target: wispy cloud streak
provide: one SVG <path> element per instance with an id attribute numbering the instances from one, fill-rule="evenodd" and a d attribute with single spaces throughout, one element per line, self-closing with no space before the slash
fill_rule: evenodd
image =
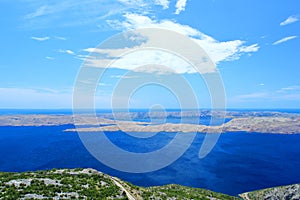
<path id="1" fill-rule="evenodd" d="M 46 36 L 48 37 L 36 37 L 32 36 L 31 39 L 38 41 L 45 41 L 50 39 L 50 37 Z"/>
<path id="2" fill-rule="evenodd" d="M 295 16 L 289 16 L 286 20 L 280 23 L 280 26 L 283 26 L 297 22 L 299 19 L 299 17 Z"/>
<path id="3" fill-rule="evenodd" d="M 289 36 L 287 37 L 286 37 L 274 42 L 273 45 L 277 45 L 288 41 L 294 39 L 298 37 L 296 36 Z"/>

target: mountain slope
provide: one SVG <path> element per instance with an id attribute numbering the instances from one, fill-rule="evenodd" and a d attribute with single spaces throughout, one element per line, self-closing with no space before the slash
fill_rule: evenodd
<path id="1" fill-rule="evenodd" d="M 241 194 L 240 195 L 243 199 L 250 200 L 259 200 L 263 199 L 274 200 L 299 200 L 300 198 L 300 184 L 292 184 L 294 185 L 281 186 L 279 187 L 269 188 L 261 190 L 254 191 Z"/>
<path id="2" fill-rule="evenodd" d="M 10 173 L 4 172 L 0 173 L 0 199 L 127 199 L 131 200 L 146 199 L 196 199 L 238 199 L 234 197 L 202 189 L 192 188 L 176 185 L 170 185 L 146 188 L 132 185 L 117 178 L 104 174 L 93 169 L 62 169 L 58 170 L 54 169 L 49 171 L 26 172 L 22 173 Z"/>
<path id="3" fill-rule="evenodd" d="M 53 169 L 53 170 L 17 173 L 0 172 L 0 199 L 125 199 L 134 200 L 151 199 L 155 200 L 208 199 L 212 200 L 235 199 L 239 198 L 220 193 L 213 192 L 205 189 L 187 187 L 173 184 L 161 186 L 149 187 L 144 187 L 136 186 L 112 176 L 107 175 L 93 169 Z M 259 200 L 266 199 L 279 200 L 284 199 L 288 200 L 292 199 L 296 200 L 300 199 L 300 184 L 291 185 L 271 188 L 244 193 L 239 196 L 246 200 Z"/>

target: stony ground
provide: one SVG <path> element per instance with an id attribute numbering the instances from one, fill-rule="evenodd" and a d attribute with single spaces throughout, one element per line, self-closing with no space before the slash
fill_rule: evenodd
<path id="1" fill-rule="evenodd" d="M 208 190 L 185 187 L 177 185 L 169 185 L 157 187 L 151 187 L 147 188 L 135 186 L 131 184 L 92 169 L 65 169 L 57 170 L 56 169 L 49 171 L 28 172 L 22 173 L 0 173 L 0 199 L 127 199 L 132 200 L 137 199 L 167 199 L 171 200 L 180 199 L 237 199 L 236 197 L 232 197 L 227 195 L 213 192 Z"/>
<path id="2" fill-rule="evenodd" d="M 54 170 L 32 172 L 16 173 L 0 172 L 0 199 L 8 199 L 12 200 L 21 199 L 49 199 L 53 200 L 64 199 L 118 199 L 140 200 L 144 199 L 159 200 L 187 200 L 192 199 L 196 200 L 203 199 L 215 200 L 232 199 L 239 199 L 239 198 L 220 193 L 213 192 L 205 189 L 187 187 L 173 184 L 169 185 L 153 187 L 140 187 L 102 173 L 92 169 L 52 169 Z M 265 189 L 241 194 L 240 198 L 247 200 L 300 200 L 300 184 L 291 185 Z"/>
<path id="3" fill-rule="evenodd" d="M 244 193 L 240 195 L 243 199 L 252 200 L 259 200 L 263 199 L 270 200 L 299 200 L 300 198 L 300 184 L 296 184 L 292 185 L 277 187 L 260 190 L 255 191 L 251 192 Z"/>

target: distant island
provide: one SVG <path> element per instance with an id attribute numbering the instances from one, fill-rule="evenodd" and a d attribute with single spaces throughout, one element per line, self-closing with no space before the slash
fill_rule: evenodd
<path id="1" fill-rule="evenodd" d="M 169 117 L 186 118 L 216 117 L 220 116 L 230 120 L 226 123 L 214 126 L 197 124 L 181 123 L 167 123 L 157 124 L 149 122 L 142 122 L 137 120 L 151 117 L 148 113 L 144 112 L 139 112 L 125 113 L 121 112 L 112 114 L 110 113 L 98 114 L 96 119 L 93 115 L 84 114 L 76 115 L 76 118 L 72 115 L 35 114 L 5 115 L 0 116 L 0 126 L 53 126 L 69 124 L 74 124 L 74 119 L 79 127 L 64 130 L 67 132 L 72 131 L 92 132 L 101 131 L 114 132 L 114 131 L 137 132 L 197 132 L 204 133 L 227 132 L 256 132 L 263 133 L 286 134 L 300 134 L 300 115 L 291 113 L 271 112 L 262 111 L 260 112 L 230 111 L 225 114 L 220 111 L 207 111 L 203 112 L 189 111 L 185 111 L 181 112 L 173 112 L 161 113 L 163 112 L 152 113 L 151 116 L 157 118 Z M 127 119 L 138 119 L 133 121 L 125 120 Z M 118 120 L 114 120 L 115 116 Z"/>

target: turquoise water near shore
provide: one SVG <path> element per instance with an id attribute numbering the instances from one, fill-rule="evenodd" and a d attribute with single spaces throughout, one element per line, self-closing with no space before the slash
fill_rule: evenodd
<path id="1" fill-rule="evenodd" d="M 183 156 L 169 166 L 154 172 L 137 174 L 120 172 L 110 168 L 102 164 L 90 155 L 81 142 L 76 132 L 62 132 L 67 128 L 72 128 L 74 125 L 63 125 L 65 126 L 39 127 L 8 127 L 4 126 L 0 127 L 0 171 L 18 171 L 39 170 L 55 168 L 61 168 L 90 167 L 121 178 L 134 184 L 144 186 L 161 185 L 170 183 L 174 183 L 188 186 L 204 188 L 233 195 L 252 190 L 281 185 L 291 184 L 300 182 L 300 134 L 292 135 L 249 133 L 237 132 L 239 133 L 225 133 L 221 135 L 216 146 L 209 155 L 202 159 L 198 159 L 198 152 L 203 140 L 205 134 L 198 133 L 190 148 L 185 152 Z M 129 151 L 138 152 L 152 151 L 165 145 L 174 137 L 174 133 L 159 133 L 152 138 L 138 139 L 121 132 L 105 133 L 115 144 Z"/>

